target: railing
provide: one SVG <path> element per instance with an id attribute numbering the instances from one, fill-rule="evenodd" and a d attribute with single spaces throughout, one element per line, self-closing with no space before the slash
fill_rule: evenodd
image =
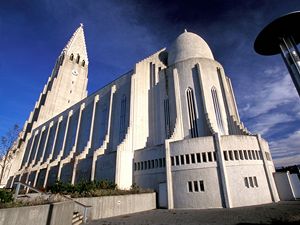
<path id="1" fill-rule="evenodd" d="M 26 184 L 19 182 L 15 182 L 16 185 L 17 183 L 16 190 L 14 196 L 14 200 L 15 202 L 17 198 L 19 195 L 21 185 L 22 186 L 26 187 L 28 192 L 29 189 L 38 193 L 42 195 L 50 195 L 37 189 L 27 184 Z M 73 202 L 81 207 L 83 207 L 84 211 L 83 212 L 83 223 L 86 223 L 87 221 L 87 216 L 89 208 L 93 207 L 92 206 L 88 206 L 81 203 L 67 196 L 63 195 L 60 195 L 64 198 L 73 201 Z"/>

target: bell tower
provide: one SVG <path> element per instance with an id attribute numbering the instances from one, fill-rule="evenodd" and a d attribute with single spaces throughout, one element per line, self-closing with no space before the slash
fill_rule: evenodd
<path id="1" fill-rule="evenodd" d="M 34 128 L 40 125 L 68 108 L 83 99 L 87 96 L 88 66 L 88 59 L 83 28 L 83 24 L 80 24 L 65 47 L 62 51 L 57 60 L 51 75 L 48 79 L 47 83 L 44 88 L 37 101 L 34 108 L 24 126 L 24 133 L 22 139 L 24 140 L 29 132 Z"/>

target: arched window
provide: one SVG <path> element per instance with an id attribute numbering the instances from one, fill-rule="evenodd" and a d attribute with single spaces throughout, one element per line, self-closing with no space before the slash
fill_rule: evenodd
<path id="1" fill-rule="evenodd" d="M 120 117 L 120 123 L 119 138 L 120 142 L 124 137 L 125 135 L 125 131 L 126 117 L 126 97 L 127 96 L 123 95 L 121 100 Z"/>
<path id="2" fill-rule="evenodd" d="M 187 100 L 188 110 L 189 119 L 190 129 L 190 133 L 192 138 L 197 137 L 198 137 L 198 134 L 196 112 L 195 104 L 193 90 L 190 88 L 189 87 L 186 91 Z"/>
<path id="3" fill-rule="evenodd" d="M 77 54 L 76 63 L 79 64 L 80 58 L 79 54 Z"/>
<path id="4" fill-rule="evenodd" d="M 83 60 L 82 63 L 82 67 L 86 66 L 85 65 L 85 60 Z"/>
<path id="5" fill-rule="evenodd" d="M 70 60 L 73 61 L 74 57 L 73 52 L 70 56 Z"/>
<path id="6" fill-rule="evenodd" d="M 215 113 L 217 123 L 219 130 L 221 134 L 224 134 L 224 127 L 223 125 L 221 112 L 219 103 L 218 98 L 217 92 L 215 87 L 212 87 L 211 91 L 213 102 Z"/>

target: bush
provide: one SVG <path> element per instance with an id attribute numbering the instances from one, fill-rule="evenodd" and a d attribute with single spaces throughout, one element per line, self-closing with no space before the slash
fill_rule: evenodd
<path id="1" fill-rule="evenodd" d="M 118 189 L 116 184 L 108 180 L 102 180 L 100 181 L 82 181 L 74 185 L 73 185 L 69 183 L 64 183 L 60 181 L 56 181 L 54 185 L 48 187 L 47 190 L 51 192 L 52 193 L 58 193 L 66 195 L 69 195 L 74 198 L 81 197 L 94 197 L 105 196 L 118 195 L 133 194 L 153 192 L 153 190 L 143 189 L 142 189 L 135 184 L 133 184 L 130 190 L 122 190 Z"/>
<path id="2" fill-rule="evenodd" d="M 13 201 L 13 196 L 12 192 L 5 189 L 0 189 L 0 202 L 3 203 L 8 203 Z"/>

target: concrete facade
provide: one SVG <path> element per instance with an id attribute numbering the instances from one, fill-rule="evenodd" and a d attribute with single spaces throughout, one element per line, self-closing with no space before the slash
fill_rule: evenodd
<path id="1" fill-rule="evenodd" d="M 161 194 L 160 199 L 167 199 L 167 208 L 205 208 L 234 207 L 267 203 L 279 200 L 273 177 L 274 167 L 267 142 L 258 135 L 251 134 L 240 120 L 230 79 L 226 76 L 222 65 L 215 60 L 207 43 L 197 35 L 190 32 L 183 32 L 168 49 L 163 49 L 135 64 L 134 69 L 84 99 L 87 66 L 88 60 L 81 72 L 76 75 L 83 90 L 73 89 L 77 96 L 82 97 L 79 101 L 63 110 L 39 125 L 34 126 L 26 134 L 19 151 L 19 157 L 7 185 L 11 186 L 15 180 L 28 182 L 38 187 L 45 187 L 52 184 L 57 179 L 74 183 L 83 180 L 108 179 L 114 181 L 119 188 L 128 189 L 134 183 L 145 188 L 152 188 Z M 67 50 L 61 64 L 57 77 L 64 76 L 65 67 L 74 62 Z M 76 38 L 83 35 L 82 25 L 72 38 L 84 43 L 84 38 Z M 85 48 L 79 48 L 80 55 L 86 55 Z M 72 83 L 73 75 L 69 74 L 67 83 Z M 49 109 L 50 100 L 41 107 Z M 52 105 L 61 103 L 57 101 L 51 101 Z"/>

